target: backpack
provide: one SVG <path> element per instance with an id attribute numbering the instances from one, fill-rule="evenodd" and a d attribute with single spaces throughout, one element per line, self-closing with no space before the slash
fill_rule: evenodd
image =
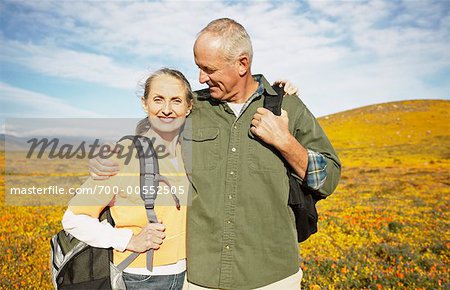
<path id="1" fill-rule="evenodd" d="M 316 207 L 316 203 L 321 199 L 325 199 L 318 192 L 311 189 L 304 185 L 292 174 L 292 170 L 286 161 L 287 173 L 289 180 L 289 195 L 288 204 L 293 212 L 295 217 L 295 221 L 297 233 L 297 238 L 298 242 L 302 242 L 308 239 L 313 234 L 317 232 L 318 215 Z M 281 107 L 284 95 L 284 89 L 276 85 L 272 87 L 278 95 L 274 96 L 269 95 L 265 96 L 263 106 L 277 116 L 281 115 Z"/>
<path id="2" fill-rule="evenodd" d="M 50 264 L 52 280 L 55 289 L 126 289 L 121 276 L 122 271 L 139 256 L 139 253 L 132 253 L 122 262 L 116 266 L 112 263 L 113 252 L 112 248 L 100 248 L 90 246 L 74 237 L 65 231 L 62 230 L 51 238 L 51 259 Z M 157 189 L 160 181 L 164 182 L 168 184 L 168 180 L 159 174 L 159 166 L 157 156 L 150 139 L 142 136 L 125 136 L 119 140 L 119 142 L 126 139 L 132 140 L 138 154 L 140 167 L 140 193 L 145 205 L 149 222 L 158 222 L 156 216 L 154 209 L 154 204 L 157 194 L 156 190 L 151 194 L 145 194 L 143 189 L 152 187 Z M 100 221 L 106 221 L 114 227 L 114 222 L 111 216 L 109 207 L 105 207 L 99 218 Z M 147 251 L 147 269 L 151 272 L 153 261 L 153 248 Z M 179 209 L 179 202 L 177 197 L 173 195 L 174 199 Z"/>

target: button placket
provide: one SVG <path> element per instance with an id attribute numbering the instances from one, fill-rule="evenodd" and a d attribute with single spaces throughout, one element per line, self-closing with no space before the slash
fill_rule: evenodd
<path id="1" fill-rule="evenodd" d="M 235 223 L 232 222 L 235 220 L 236 195 L 237 191 L 236 180 L 239 173 L 239 156 L 238 151 L 240 139 L 239 130 L 239 126 L 236 119 L 231 126 L 229 141 L 228 153 L 226 159 L 227 172 L 228 172 L 226 179 L 226 189 L 224 198 L 225 212 L 223 222 L 223 237 L 222 241 L 223 251 L 221 257 L 220 277 L 221 277 L 219 288 L 229 288 L 229 283 L 233 280 L 232 271 L 234 262 L 233 247 L 235 240 Z"/>

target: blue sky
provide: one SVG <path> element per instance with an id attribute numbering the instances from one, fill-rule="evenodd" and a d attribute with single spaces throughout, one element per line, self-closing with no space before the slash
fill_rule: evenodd
<path id="1" fill-rule="evenodd" d="M 126 1 L 14 1 L 2 0 L 0 4 L 0 94 L 1 109 L 0 122 L 12 117 L 144 117 L 139 102 L 139 83 L 152 71 L 164 66 L 176 68 L 184 72 L 196 90 L 204 87 L 198 83 L 198 71 L 193 61 L 192 46 L 197 32 L 212 19 L 229 16 L 244 25 L 252 38 L 254 49 L 253 73 L 264 73 L 269 80 L 281 78 L 289 79 L 299 87 L 301 98 L 317 117 L 366 105 L 390 101 L 410 99 L 450 99 L 450 1 L 296 1 L 248 2 L 226 1 L 160 1 L 156 2 Z"/>

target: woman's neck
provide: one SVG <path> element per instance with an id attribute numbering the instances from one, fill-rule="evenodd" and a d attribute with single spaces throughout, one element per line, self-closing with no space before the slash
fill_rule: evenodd
<path id="1" fill-rule="evenodd" d="M 165 147 L 164 151 L 168 153 L 169 153 L 170 158 L 171 158 L 175 157 L 176 153 L 176 145 L 178 141 L 179 133 L 179 131 L 173 132 L 159 132 L 153 131 L 150 129 L 146 135 L 155 135 L 153 136 L 159 139 L 158 143 L 165 146 Z"/>

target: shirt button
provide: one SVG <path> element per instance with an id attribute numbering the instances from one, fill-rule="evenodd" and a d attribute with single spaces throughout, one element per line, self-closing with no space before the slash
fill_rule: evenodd
<path id="1" fill-rule="evenodd" d="M 229 195 L 228 198 L 231 199 L 232 199 L 232 195 Z"/>
<path id="2" fill-rule="evenodd" d="M 234 171 L 230 171 L 230 175 L 234 175 Z"/>
<path id="3" fill-rule="evenodd" d="M 231 221 L 229 220 L 228 219 L 227 224 L 231 224 Z"/>
<path id="4" fill-rule="evenodd" d="M 236 152 L 236 148 L 234 146 L 231 150 L 232 152 Z"/>
<path id="5" fill-rule="evenodd" d="M 234 129 L 237 129 L 237 126 L 234 126 Z"/>
<path id="6" fill-rule="evenodd" d="M 226 249 L 230 249 L 230 246 L 228 245 L 225 246 Z"/>

